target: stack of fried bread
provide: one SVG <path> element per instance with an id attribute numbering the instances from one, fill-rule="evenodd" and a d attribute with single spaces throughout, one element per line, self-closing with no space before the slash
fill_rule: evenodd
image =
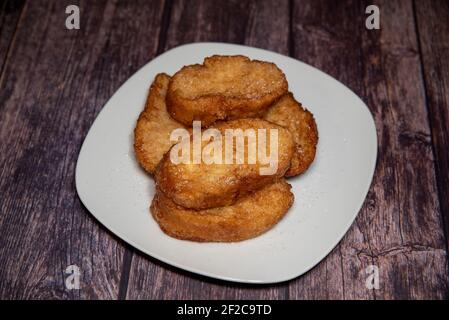
<path id="1" fill-rule="evenodd" d="M 203 242 L 227 242 L 240 241 L 258 236 L 273 227 L 286 213 L 293 203 L 294 197 L 285 178 L 297 176 L 307 170 L 315 157 L 318 134 L 313 115 L 300 104 L 288 90 L 288 84 L 284 74 L 274 63 L 252 60 L 243 56 L 215 56 L 205 58 L 203 64 L 185 66 L 171 77 L 165 74 L 158 74 L 151 85 L 145 107 L 138 119 L 134 133 L 134 146 L 136 157 L 141 166 L 156 180 L 156 191 L 150 210 L 162 230 L 168 235 L 179 239 Z M 276 146 L 278 155 L 274 169 L 270 174 L 261 174 L 262 163 L 257 156 L 253 161 L 246 161 L 251 157 L 246 147 L 238 162 L 226 163 L 196 161 L 178 162 L 171 157 L 174 151 L 179 149 L 180 144 L 193 141 L 194 130 L 192 126 L 200 121 L 202 131 L 213 129 L 216 134 L 224 134 L 228 129 L 241 130 L 253 129 L 264 133 L 276 128 L 277 137 Z M 171 136 L 176 129 L 184 129 L 188 134 L 186 139 L 172 141 Z M 213 137 L 206 139 L 202 138 L 199 147 L 204 153 Z M 220 156 L 226 153 L 224 144 L 217 144 Z M 272 142 L 263 151 L 269 153 Z M 191 150 L 188 156 L 191 161 L 193 157 Z M 233 155 L 233 160 L 237 159 L 238 155 Z"/>

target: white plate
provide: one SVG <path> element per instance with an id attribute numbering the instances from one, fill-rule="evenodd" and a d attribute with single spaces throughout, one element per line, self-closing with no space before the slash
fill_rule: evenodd
<path id="1" fill-rule="evenodd" d="M 373 119 L 366 105 L 351 91 L 341 83 L 324 73 L 297 60 L 275 53 L 245 46 L 217 43 L 198 43 L 180 46 L 164 53 L 147 64 L 126 81 L 107 103 L 94 122 L 82 146 L 76 168 L 76 185 L 79 196 L 86 207 L 102 224 L 125 241 L 145 253 L 167 263 L 186 270 L 211 277 L 232 281 L 252 283 L 273 283 L 292 279 L 308 271 L 327 255 L 347 231 L 361 207 L 368 191 L 375 167 L 377 152 L 377 137 Z M 142 111 L 149 86 L 157 73 L 163 72 L 172 74 L 185 65 L 202 62 L 203 58 L 214 54 L 229 55 L 240 54 L 256 59 L 274 62 L 285 72 L 292 92 L 315 116 L 319 132 L 319 141 L 316 160 L 308 171 L 299 177 L 290 180 L 296 201 L 285 217 L 271 230 L 257 238 L 237 243 L 198 243 L 173 239 L 162 232 L 149 213 L 149 206 L 154 194 L 154 183 L 137 164 L 133 151 L 133 131 L 138 115 Z"/>

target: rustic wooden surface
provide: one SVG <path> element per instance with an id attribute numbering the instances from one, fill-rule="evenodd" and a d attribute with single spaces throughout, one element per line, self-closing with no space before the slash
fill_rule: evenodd
<path id="1" fill-rule="evenodd" d="M 448 244 L 449 214 L 449 96 L 449 3 L 443 0 L 411 1 L 374 1 L 381 9 L 381 30 L 365 29 L 365 9 L 372 1 L 345 0 L 249 1 L 166 0 L 162 1 L 38 1 L 7 1 L 0 4 L 0 295 L 0 299 L 208 299 L 412 299 L 449 299 Z M 83 206 L 76 194 L 74 183 L 75 162 L 82 142 L 91 124 L 106 101 L 121 84 L 144 64 L 158 54 L 178 45 L 196 41 L 216 41 L 238 43 L 264 48 L 294 57 L 321 69 L 347 85 L 365 101 L 374 115 L 379 139 L 379 153 L 375 177 L 364 205 L 352 227 L 332 253 L 305 275 L 286 283 L 258 286 L 229 283 L 199 276 L 173 268 L 138 252 L 98 224 Z M 81 30 L 68 30 L 64 27 L 65 9 L 68 4 L 78 4 L 81 10 Z M 64 269 L 71 264 L 79 265 L 82 271 L 81 290 L 66 290 Z M 372 264 L 378 265 L 380 273 L 380 290 L 367 290 L 365 268 Z"/>

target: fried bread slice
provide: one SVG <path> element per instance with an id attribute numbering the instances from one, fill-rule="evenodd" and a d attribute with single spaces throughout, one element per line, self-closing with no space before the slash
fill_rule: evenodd
<path id="1" fill-rule="evenodd" d="M 167 108 L 173 118 L 187 126 L 191 126 L 194 120 L 201 121 L 204 127 L 209 126 L 218 120 L 228 120 L 261 116 L 272 103 L 288 91 L 288 85 L 285 75 L 275 64 L 267 62 L 250 59 L 244 56 L 225 56 L 215 55 L 204 59 L 203 65 L 198 64 L 186 66 L 172 76 L 169 86 L 167 96 Z"/>
<path id="2" fill-rule="evenodd" d="M 293 203 L 294 197 L 291 191 L 291 186 L 283 179 L 282 179 L 240 199 L 234 205 L 198 211 L 181 207 L 177 205 L 163 193 L 158 190 L 151 205 L 151 213 L 163 231 L 170 236 L 175 238 L 200 242 L 235 242 L 255 237 L 265 232 L 274 226 L 286 213 Z"/>
<path id="3" fill-rule="evenodd" d="M 165 74 L 158 74 L 151 85 L 145 106 L 138 119 L 134 132 L 134 148 L 136 157 L 141 166 L 149 173 L 153 174 L 158 164 L 165 154 L 175 142 L 170 142 L 170 135 L 172 131 L 178 128 L 184 128 L 184 126 L 172 118 L 167 111 L 165 101 L 169 81 L 170 77 Z"/>
<path id="4" fill-rule="evenodd" d="M 234 204 L 237 199 L 263 187 L 284 176 L 290 165 L 294 150 L 294 143 L 290 132 L 285 128 L 261 119 L 252 118 L 222 122 L 213 127 L 222 139 L 217 149 L 221 162 L 206 163 L 205 156 L 213 141 L 220 141 L 212 139 L 203 141 L 199 149 L 202 153 L 199 158 L 200 162 L 195 162 L 193 155 L 194 147 L 193 138 L 184 140 L 190 142 L 188 146 L 189 158 L 184 162 L 174 161 L 173 157 L 186 151 L 180 151 L 181 143 L 174 145 L 171 150 L 165 154 L 156 171 L 155 178 L 157 186 L 163 193 L 177 204 L 184 207 L 199 210 Z M 240 133 L 243 137 L 244 144 L 240 151 L 237 147 L 238 140 L 231 137 L 233 133 Z M 232 155 L 231 161 L 226 161 L 225 154 L 228 149 Z M 250 133 L 253 133 L 252 139 L 248 138 Z M 259 143 L 265 139 L 265 145 Z M 227 142 L 227 134 L 231 139 Z M 261 154 L 266 154 L 265 160 Z"/>
<path id="5" fill-rule="evenodd" d="M 304 172 L 309 168 L 315 157 L 318 140 L 318 136 L 317 125 L 311 112 L 303 108 L 301 104 L 295 100 L 292 93 L 288 93 L 270 107 L 264 117 L 264 119 L 271 122 L 284 127 L 288 129 L 292 135 L 295 143 L 295 150 L 290 167 L 284 176 L 288 177 L 295 176 Z"/>

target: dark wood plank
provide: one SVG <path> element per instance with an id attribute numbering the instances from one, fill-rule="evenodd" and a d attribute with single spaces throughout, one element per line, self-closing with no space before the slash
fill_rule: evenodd
<path id="1" fill-rule="evenodd" d="M 411 1 L 374 1 L 381 9 L 381 30 L 366 30 L 365 25 L 365 7 L 373 2 L 363 1 L 304 1 L 294 1 L 293 22 L 293 51 L 294 56 L 330 74 L 344 83 L 361 96 L 370 108 L 374 116 L 378 133 L 379 147 L 378 161 L 374 180 L 367 198 L 358 218 L 340 244 L 327 259 L 306 275 L 290 283 L 290 298 L 354 298 L 358 299 L 377 298 L 383 299 L 432 298 L 448 298 L 447 258 L 438 201 L 429 126 L 426 109 L 424 88 Z M 365 286 L 366 275 L 365 268 L 371 264 L 378 265 L 380 273 L 380 290 L 368 290 Z"/>
<path id="2" fill-rule="evenodd" d="M 0 298 L 55 298 L 88 299 L 92 298 L 113 299 L 118 297 L 125 245 L 109 233 L 87 212 L 76 195 L 74 179 L 76 161 L 81 144 L 93 120 L 107 100 L 121 84 L 156 53 L 162 15 L 163 2 L 129 1 L 28 1 L 8 60 L 0 86 L 0 190 Z M 81 268 L 81 290 L 67 291 L 64 285 L 64 269 L 72 263 Z M 68 4 L 78 4 L 81 11 L 81 30 L 68 30 L 63 26 L 66 18 L 65 9 Z"/>
<path id="3" fill-rule="evenodd" d="M 213 3 L 209 1 L 199 0 L 191 1 L 179 0 L 174 2 L 165 46 L 166 50 L 185 43 L 211 41 L 244 44 L 267 49 L 288 55 L 289 27 L 289 3 L 285 0 L 275 4 L 270 1 L 220 1 Z M 276 19 L 271 18 L 276 15 Z"/>
<path id="4" fill-rule="evenodd" d="M 13 40 L 16 29 L 18 25 L 24 4 L 25 0 L 16 1 L 10 0 L 4 0 L 0 5 L 0 76 L 2 73 L 6 58 L 8 54 L 11 43 Z"/>
<path id="5" fill-rule="evenodd" d="M 440 204 L 441 210 L 444 216 L 446 240 L 449 249 L 449 174 L 449 132 L 448 128 L 449 120 L 449 1 L 440 1 L 415 1 L 418 32 L 423 63 L 424 78 L 425 80 L 430 123 L 435 155 Z"/>
<path id="6" fill-rule="evenodd" d="M 289 8 L 288 1 L 277 2 L 269 1 L 205 1 L 174 1 L 171 7 L 171 16 L 163 46 L 164 50 L 186 43 L 198 41 L 218 41 L 236 43 L 242 43 L 275 51 L 288 54 L 289 16 L 288 12 Z M 243 298 L 264 299 L 282 299 L 287 297 L 287 289 L 285 284 L 274 286 L 248 286 L 218 281 L 184 272 L 138 254 L 133 256 L 127 298 L 132 299 L 158 298 L 167 299 L 239 299 Z"/>

